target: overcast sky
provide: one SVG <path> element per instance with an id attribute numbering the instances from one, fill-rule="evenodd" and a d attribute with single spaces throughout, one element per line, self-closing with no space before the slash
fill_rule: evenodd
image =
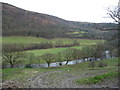
<path id="1" fill-rule="evenodd" d="M 66 20 L 74 21 L 91 22 L 113 22 L 113 20 L 109 18 L 105 18 L 108 17 L 107 14 L 107 8 L 113 8 L 118 5 L 118 1 L 120 0 L 0 0 L 0 2 L 3 2 L 14 5 L 15 6 L 22 8 L 26 10 L 38 12 L 47 14 L 59 17 Z"/>

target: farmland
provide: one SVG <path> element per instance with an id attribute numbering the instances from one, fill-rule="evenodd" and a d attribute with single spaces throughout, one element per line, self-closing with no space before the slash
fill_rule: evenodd
<path id="1" fill-rule="evenodd" d="M 16 44 L 14 43 L 19 44 L 26 44 L 39 43 L 43 42 L 50 41 L 53 43 L 55 43 L 59 41 L 62 41 L 67 44 L 68 42 L 68 44 L 72 42 L 72 40 L 74 40 L 74 39 L 73 39 L 67 38 L 61 38 L 49 39 L 34 37 L 20 36 L 5 36 L 7 37 L 2 37 L 2 43 L 5 44 L 3 43 L 8 44 Z M 88 39 L 75 39 L 75 40 L 77 40 L 78 41 L 82 44 L 84 45 L 86 44 L 90 45 L 88 44 L 94 44 L 101 41 L 102 40 L 94 40 L 90 39 L 92 40 Z"/>

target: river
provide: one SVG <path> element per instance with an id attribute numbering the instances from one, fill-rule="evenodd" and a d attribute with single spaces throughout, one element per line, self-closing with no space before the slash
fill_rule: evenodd
<path id="1" fill-rule="evenodd" d="M 42 63 L 44 64 L 31 64 L 32 68 L 47 68 L 48 66 L 48 64 L 46 63 Z M 71 65 L 81 63 L 83 63 L 84 61 L 83 59 L 77 59 L 79 60 L 75 60 L 69 61 L 67 65 Z M 109 54 L 109 51 L 107 50 L 104 52 L 105 56 L 104 58 L 106 59 L 110 59 L 111 58 Z M 59 62 L 53 62 L 55 63 L 51 63 L 50 66 L 51 67 L 56 67 L 60 66 L 59 63 Z M 25 65 L 16 65 L 12 68 L 25 68 Z M 60 62 L 62 63 L 62 65 L 65 65 L 67 61 Z M 86 60 L 85 58 L 85 63 L 86 61 L 90 61 L 90 58 L 87 58 Z M 5 66 L 5 68 L 10 68 L 10 65 L 6 65 L 8 66 Z M 95 60 L 93 57 L 91 60 Z M 97 61 L 100 60 L 102 60 L 98 58 Z"/>

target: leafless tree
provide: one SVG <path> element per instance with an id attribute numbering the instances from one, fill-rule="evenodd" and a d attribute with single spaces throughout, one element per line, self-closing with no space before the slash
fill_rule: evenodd
<path id="1" fill-rule="evenodd" d="M 113 9 L 113 10 L 109 8 L 108 9 L 108 13 L 106 14 L 108 14 L 110 18 L 112 18 L 117 25 L 115 26 L 117 27 L 109 28 L 101 27 L 101 26 L 95 23 L 94 24 L 94 28 L 95 28 L 102 31 L 117 31 L 118 33 L 113 36 L 112 39 L 113 40 L 118 39 L 120 35 L 120 7 L 119 6 Z"/>
<path id="2" fill-rule="evenodd" d="M 107 13 L 116 23 L 120 23 L 120 17 L 119 12 L 120 14 L 120 8 L 116 7 L 118 8 L 116 8 L 113 10 L 112 11 L 109 7 L 108 9 L 108 13 Z"/>
<path id="3" fill-rule="evenodd" d="M 45 60 L 48 65 L 49 68 L 50 66 L 50 65 L 55 58 L 55 54 L 49 53 L 45 53 L 47 54 L 44 54 L 40 57 L 44 60 Z"/>
<path id="4" fill-rule="evenodd" d="M 28 60 L 29 60 L 29 64 L 28 64 L 30 67 L 31 69 L 32 67 L 33 60 L 35 60 L 35 56 L 34 53 L 29 53 L 26 55 Z"/>
<path id="5" fill-rule="evenodd" d="M 62 52 L 58 52 L 55 59 L 56 59 L 57 63 L 58 61 L 60 66 L 61 66 L 63 61 L 65 60 L 64 53 Z"/>
<path id="6" fill-rule="evenodd" d="M 5 61 L 11 65 L 11 68 L 13 68 L 15 64 L 22 62 L 22 61 L 24 57 L 24 53 L 20 52 L 6 52 L 8 53 L 3 53 L 2 56 L 2 60 Z"/>

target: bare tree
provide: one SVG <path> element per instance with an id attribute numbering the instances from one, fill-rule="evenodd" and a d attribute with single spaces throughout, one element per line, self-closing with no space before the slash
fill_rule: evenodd
<path id="1" fill-rule="evenodd" d="M 119 12 L 120 11 L 118 7 L 116 8 L 113 10 L 112 11 L 109 7 L 108 9 L 108 13 L 107 13 L 116 23 L 120 23 L 120 19 Z"/>
<path id="2" fill-rule="evenodd" d="M 2 60 L 4 60 L 11 65 L 11 68 L 13 68 L 15 64 L 22 62 L 24 57 L 24 53 L 22 52 L 6 52 L 8 53 L 3 53 L 2 56 Z"/>
<path id="3" fill-rule="evenodd" d="M 100 30 L 104 31 L 111 30 L 116 30 L 116 31 L 120 30 L 119 26 L 120 24 L 120 7 L 119 3 L 117 8 L 116 6 L 113 10 L 109 8 L 108 9 L 108 13 L 107 13 L 111 19 L 112 18 L 118 25 L 118 27 L 112 28 L 107 28 L 101 27 L 96 24 L 94 24 L 94 28 L 95 27 Z M 120 1 L 119 2 L 120 4 Z"/>
<path id="4" fill-rule="evenodd" d="M 64 57 L 66 61 L 66 66 L 70 60 L 74 59 L 73 55 L 74 53 L 74 48 L 69 48 L 63 51 L 63 53 Z"/>
<path id="5" fill-rule="evenodd" d="M 56 58 L 55 58 L 57 62 L 58 60 L 60 67 L 62 65 L 62 61 L 64 61 L 65 60 L 64 53 L 61 52 L 57 53 Z"/>
<path id="6" fill-rule="evenodd" d="M 33 53 L 29 53 L 26 55 L 28 60 L 29 60 L 29 64 L 28 64 L 30 68 L 32 68 L 32 64 L 34 59 L 35 59 L 35 55 Z"/>
<path id="7" fill-rule="evenodd" d="M 84 63 L 86 58 L 87 59 L 94 56 L 93 55 L 94 48 L 90 46 L 86 46 L 88 47 L 83 47 L 81 50 L 81 58 L 83 58 Z"/>
<path id="8" fill-rule="evenodd" d="M 39 67 L 41 67 L 42 69 L 41 60 L 42 60 L 41 56 L 36 56 L 35 58 L 39 63 Z"/>
<path id="9" fill-rule="evenodd" d="M 45 60 L 48 65 L 49 68 L 51 63 L 55 58 L 55 54 L 49 53 L 45 53 L 47 54 L 44 54 L 40 57 L 44 60 Z"/>
<path id="10" fill-rule="evenodd" d="M 118 39 L 120 35 L 120 0 L 119 0 L 118 7 L 114 8 L 113 10 L 109 8 L 108 9 L 108 13 L 107 13 L 110 17 L 111 18 L 112 18 L 117 25 L 116 27 L 108 28 L 101 27 L 100 25 L 96 24 L 94 24 L 94 28 L 95 28 L 102 31 L 118 31 L 118 33 L 114 35 L 111 39 L 112 40 Z"/>

